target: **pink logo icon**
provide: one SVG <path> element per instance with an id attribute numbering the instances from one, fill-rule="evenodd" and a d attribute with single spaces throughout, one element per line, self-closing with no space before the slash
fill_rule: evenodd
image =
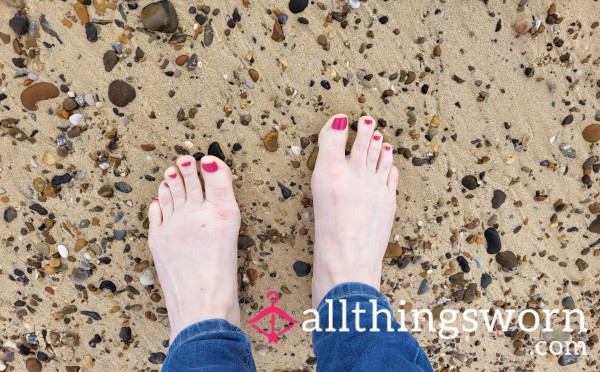
<path id="1" fill-rule="evenodd" d="M 268 343 L 277 343 L 280 336 L 281 336 L 292 328 L 298 321 L 293 318 L 281 309 L 274 305 L 280 300 L 279 294 L 275 291 L 269 291 L 266 295 L 267 298 L 271 300 L 271 305 L 263 310 L 256 316 L 248 321 L 255 329 L 268 338 Z M 270 315 L 270 332 L 268 333 L 256 324 L 258 322 Z M 280 331 L 277 333 L 275 323 L 276 315 L 282 318 L 289 324 Z"/>

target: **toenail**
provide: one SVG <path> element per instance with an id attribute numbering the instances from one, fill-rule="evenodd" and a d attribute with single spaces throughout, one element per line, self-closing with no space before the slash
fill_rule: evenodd
<path id="1" fill-rule="evenodd" d="M 191 165 L 192 164 L 191 161 L 187 161 L 189 162 L 185 162 L 181 164 L 183 167 L 187 167 Z"/>
<path id="2" fill-rule="evenodd" d="M 365 124 L 369 125 L 373 123 L 374 122 L 370 119 L 365 119 L 364 122 Z"/>
<path id="3" fill-rule="evenodd" d="M 346 128 L 347 124 L 347 118 L 345 117 L 337 117 L 339 118 L 335 118 L 332 124 L 332 128 L 338 130 L 343 130 Z"/>
<path id="4" fill-rule="evenodd" d="M 168 188 L 169 186 L 167 182 L 164 182 L 164 186 Z"/>
<path id="5" fill-rule="evenodd" d="M 381 137 L 382 136 L 376 135 L 372 138 L 376 141 L 378 141 Z"/>
<path id="6" fill-rule="evenodd" d="M 211 162 L 213 163 L 203 163 L 202 166 L 203 169 L 208 172 L 214 172 L 218 170 L 218 166 L 216 162 Z"/>
<path id="7" fill-rule="evenodd" d="M 386 145 L 385 147 L 386 151 L 388 151 L 392 148 L 391 147 L 390 145 Z"/>
<path id="8" fill-rule="evenodd" d="M 154 200 L 155 203 L 156 201 L 157 203 L 158 199 L 156 196 L 153 200 Z"/>
<path id="9" fill-rule="evenodd" d="M 393 166 L 396 167 L 396 163 L 392 163 Z"/>
<path id="10" fill-rule="evenodd" d="M 177 177 L 177 175 L 175 172 L 174 174 L 170 174 L 169 177 L 173 179 Z"/>

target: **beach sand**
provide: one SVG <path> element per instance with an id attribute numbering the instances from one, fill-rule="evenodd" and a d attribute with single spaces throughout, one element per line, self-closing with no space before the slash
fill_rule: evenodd
<path id="1" fill-rule="evenodd" d="M 542 332 L 490 332 L 482 328 L 447 341 L 428 331 L 415 334 L 436 370 L 598 370 L 598 338 L 600 282 L 600 198 L 598 149 L 600 80 L 599 73 L 598 1 L 556 1 L 554 12 L 549 1 L 485 1 L 364 1 L 354 10 L 341 1 L 312 2 L 299 14 L 289 12 L 287 1 L 171 1 L 178 16 L 178 35 L 143 30 L 141 9 L 151 2 L 115 2 L 122 8 L 99 13 L 94 5 L 84 6 L 97 28 L 98 40 L 91 43 L 71 1 L 26 1 L 26 17 L 39 23 L 43 14 L 63 43 L 46 31 L 18 37 L 8 23 L 17 11 L 14 0 L 0 2 L 0 30 L 6 37 L 0 43 L 0 230 L 2 248 L 0 302 L 0 358 L 9 370 L 114 371 L 158 370 L 168 348 L 168 322 L 159 284 L 144 286 L 154 268 L 147 244 L 147 207 L 155 195 L 163 173 L 179 154 L 206 154 L 216 141 L 232 171 L 243 220 L 239 253 L 240 295 L 243 328 L 250 337 L 258 370 L 315 370 L 311 336 L 297 325 L 274 345 L 245 322 L 271 304 L 264 295 L 272 289 L 282 294 L 277 305 L 299 321 L 309 318 L 301 313 L 311 307 L 310 275 L 298 276 L 293 265 L 298 262 L 312 263 L 313 230 L 309 162 L 321 126 L 333 114 L 346 113 L 353 122 L 365 113 L 374 117 L 385 140 L 393 144 L 400 177 L 397 218 L 391 235 L 381 288 L 397 310 L 402 300 L 412 309 L 481 309 L 506 310 L 578 308 L 585 312 L 587 333 L 572 332 L 573 340 L 587 342 L 589 355 L 570 360 L 532 354 Z M 497 230 L 502 243 L 501 258 L 486 251 L 485 231 Z M 136 94 L 109 98 L 109 85 L 119 79 Z M 544 27 L 519 34 L 514 23 L 535 19 Z M 103 57 L 118 41 L 122 52 L 106 54 L 117 64 L 107 73 Z M 280 11 L 288 17 L 282 28 L 286 40 L 272 33 Z M 22 98 L 25 86 L 48 82 L 57 88 L 31 90 Z M 67 92 L 92 104 L 75 108 Z M 43 94 L 57 97 L 39 101 L 36 110 L 25 109 Z M 188 56 L 197 55 L 197 64 L 178 66 Z M 484 290 L 480 282 L 484 272 L 493 280 Z M 279 182 L 293 193 L 285 199 Z M 97 9 L 113 3 L 96 0 Z M 67 248 L 63 258 L 58 251 L 59 244 Z M 235 8 L 241 19 L 231 20 Z"/>

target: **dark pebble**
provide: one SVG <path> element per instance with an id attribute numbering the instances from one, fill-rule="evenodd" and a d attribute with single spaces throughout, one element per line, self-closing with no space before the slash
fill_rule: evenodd
<path id="1" fill-rule="evenodd" d="M 10 19 L 9 24 L 10 28 L 18 35 L 23 35 L 27 33 L 29 29 L 29 21 L 27 15 L 23 13 L 20 11 L 18 11 L 13 18 Z"/>
<path id="2" fill-rule="evenodd" d="M 126 230 L 113 230 L 113 235 L 116 240 L 120 241 L 124 240 L 124 239 L 126 235 Z"/>
<path id="3" fill-rule="evenodd" d="M 301 261 L 296 261 L 293 266 L 293 268 L 295 272 L 298 277 L 303 277 L 308 275 L 311 271 L 311 264 Z"/>
<path id="4" fill-rule="evenodd" d="M 524 72 L 527 77 L 531 77 L 534 76 L 534 68 L 532 67 L 529 67 L 525 68 Z"/>
<path id="5" fill-rule="evenodd" d="M 317 358 L 313 356 L 312 356 L 308 358 L 307 357 L 306 364 L 312 366 L 316 365 L 317 361 Z"/>
<path id="6" fill-rule="evenodd" d="M 497 209 L 504 203 L 506 199 L 506 195 L 503 191 L 499 190 L 494 190 L 494 192 L 492 200 L 492 207 L 493 209 Z"/>
<path id="7" fill-rule="evenodd" d="M 200 161 L 205 154 L 201 152 L 197 152 L 193 154 L 193 156 L 196 161 Z"/>
<path id="8" fill-rule="evenodd" d="M 487 254 L 496 254 L 500 251 L 502 246 L 501 242 L 500 237 L 496 229 L 492 227 L 489 228 L 484 231 L 484 236 L 486 240 L 487 246 Z"/>
<path id="9" fill-rule="evenodd" d="M 563 354 L 560 358 L 559 356 L 558 362 L 560 366 L 565 366 L 573 364 L 578 362 L 578 358 L 576 355 L 572 354 Z"/>
<path id="10" fill-rule="evenodd" d="M 428 84 L 424 84 L 421 88 L 422 95 L 423 94 L 427 94 L 428 90 L 429 90 L 429 86 Z"/>
<path id="11" fill-rule="evenodd" d="M 88 344 L 93 348 L 95 348 L 97 344 L 101 342 L 102 340 L 102 339 L 99 334 L 95 334 L 95 336 L 90 340 Z"/>
<path id="12" fill-rule="evenodd" d="M 468 262 L 463 256 L 459 256 L 458 255 L 457 260 L 462 271 L 466 273 L 470 272 L 470 267 Z"/>
<path id="13" fill-rule="evenodd" d="M 278 19 L 279 23 L 284 24 L 287 22 L 288 18 L 288 16 L 284 13 L 283 13 L 279 15 Z"/>
<path id="14" fill-rule="evenodd" d="M 379 22 L 382 24 L 384 24 L 388 23 L 389 19 L 389 17 L 387 16 L 383 16 L 379 18 Z"/>
<path id="15" fill-rule="evenodd" d="M 331 89 L 331 87 L 330 83 L 326 80 L 322 80 L 320 84 L 321 84 L 321 85 L 324 89 L 329 90 Z"/>
<path id="16" fill-rule="evenodd" d="M 17 212 L 13 207 L 9 207 L 5 210 L 4 215 L 4 220 L 8 223 L 12 222 L 17 216 Z"/>
<path id="17" fill-rule="evenodd" d="M 126 182 L 120 181 L 121 182 L 116 182 L 114 185 L 117 190 L 124 193 L 128 193 L 132 192 L 132 187 L 128 184 Z"/>
<path id="18" fill-rule="evenodd" d="M 225 161 L 225 156 L 218 142 L 214 142 L 209 145 L 208 151 L 208 155 L 211 155 L 216 157 L 222 160 L 223 161 Z"/>
<path id="19" fill-rule="evenodd" d="M 280 182 L 278 182 L 278 186 L 280 187 L 283 199 L 285 200 L 292 196 L 292 191 Z"/>
<path id="20" fill-rule="evenodd" d="M 148 359 L 149 362 L 153 364 L 161 364 L 165 362 L 166 356 L 163 352 L 155 352 L 157 353 L 152 353 Z"/>
<path id="21" fill-rule="evenodd" d="M 48 213 L 47 209 L 46 209 L 39 204 L 37 203 L 34 204 L 29 207 L 29 208 L 34 211 L 43 216 L 48 214 Z"/>
<path id="22" fill-rule="evenodd" d="M 112 292 L 116 292 L 116 286 L 112 281 L 106 280 L 104 280 L 100 283 L 99 288 L 104 291 L 105 290 Z"/>
<path id="23" fill-rule="evenodd" d="M 120 107 L 124 107 L 131 102 L 136 98 L 136 91 L 131 85 L 126 82 L 122 80 L 115 80 L 109 85 L 108 92 L 108 96 L 110 101 L 116 106 Z"/>
<path id="24" fill-rule="evenodd" d="M 54 176 L 51 180 L 51 184 L 54 186 L 65 184 L 71 181 L 72 177 L 70 174 L 66 173 L 66 174 Z"/>
<path id="25" fill-rule="evenodd" d="M 105 53 L 103 57 L 103 62 L 106 73 L 112 71 L 114 67 L 115 67 L 119 60 L 118 56 L 116 52 L 112 50 L 110 50 Z"/>
<path id="26" fill-rule="evenodd" d="M 41 351 L 38 351 L 36 355 L 36 357 L 39 361 L 44 362 L 46 362 L 49 358 L 49 356 L 45 353 Z"/>
<path id="27" fill-rule="evenodd" d="M 570 296 L 568 296 L 563 298 L 561 303 L 564 308 L 571 309 L 571 310 L 575 308 L 575 304 L 573 298 Z"/>
<path id="28" fill-rule="evenodd" d="M 427 293 L 432 287 L 431 283 L 430 283 L 425 279 L 423 279 L 418 289 L 417 294 L 417 295 L 421 295 Z"/>
<path id="29" fill-rule="evenodd" d="M 90 22 L 85 25 L 86 36 L 87 40 L 91 42 L 95 42 L 98 40 L 97 29 L 94 23 Z"/>
<path id="30" fill-rule="evenodd" d="M 481 286 L 484 290 L 485 289 L 492 283 L 492 276 L 487 273 L 483 273 L 481 277 L 481 282 L 480 280 Z"/>
<path id="31" fill-rule="evenodd" d="M 97 312 L 91 311 L 82 310 L 81 313 L 83 315 L 85 315 L 95 320 L 99 320 L 103 319 L 101 317 Z"/>
<path id="32" fill-rule="evenodd" d="M 461 183 L 462 181 L 462 185 L 469 190 L 473 190 L 479 186 L 478 183 L 477 178 L 471 175 L 466 175 L 468 176 L 463 177 Z"/>
<path id="33" fill-rule="evenodd" d="M 572 114 L 570 114 L 564 118 L 562 122 L 563 127 L 564 126 L 568 125 L 572 123 L 574 118 Z"/>
<path id="34" fill-rule="evenodd" d="M 499 32 L 501 30 L 502 26 L 501 19 L 498 19 L 495 29 L 495 32 Z"/>
<path id="35" fill-rule="evenodd" d="M 123 327 L 120 329 L 119 336 L 122 342 L 127 343 L 131 342 L 132 335 L 131 328 L 129 327 Z"/>
<path id="36" fill-rule="evenodd" d="M 290 0 L 289 3 L 289 9 L 292 13 L 296 14 L 301 12 L 305 10 L 305 9 L 308 5 L 309 1 L 307 0 Z"/>
<path id="37" fill-rule="evenodd" d="M 516 255 L 511 251 L 505 251 L 498 253 L 495 258 L 496 260 L 503 268 L 512 269 L 516 267 L 518 262 Z"/>
<path id="38" fill-rule="evenodd" d="M 307 25 L 308 23 L 309 25 L 309 20 L 307 18 L 303 17 L 299 17 L 298 20 L 299 23 Z"/>

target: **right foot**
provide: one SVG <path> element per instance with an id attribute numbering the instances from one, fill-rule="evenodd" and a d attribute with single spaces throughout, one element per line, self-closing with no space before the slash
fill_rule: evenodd
<path id="1" fill-rule="evenodd" d="M 240 225 L 240 212 L 233 193 L 231 173 L 226 164 L 214 156 L 206 156 L 201 159 L 202 176 L 205 186 L 203 191 L 197 172 L 196 161 L 192 156 L 182 156 L 177 161 L 177 167 L 169 167 L 165 172 L 165 178 L 158 190 L 158 196 L 151 205 L 148 212 L 149 222 L 149 244 L 167 306 L 171 329 L 171 341 L 187 326 L 208 319 L 224 319 L 240 327 L 240 318 L 237 291 L 237 242 Z"/>
<path id="2" fill-rule="evenodd" d="M 315 220 L 314 269 L 312 284 L 313 307 L 316 308 L 326 293 L 336 285 L 346 282 L 360 282 L 379 289 L 382 269 L 382 262 L 393 224 L 396 208 L 396 192 L 398 181 L 398 171 L 393 161 L 391 144 L 382 143 L 382 133 L 375 131 L 376 123 L 372 117 L 361 117 L 358 122 L 358 132 L 350 154 L 346 156 L 345 151 L 348 134 L 348 117 L 341 114 L 331 118 L 322 129 L 319 136 L 319 152 L 311 182 Z"/>

